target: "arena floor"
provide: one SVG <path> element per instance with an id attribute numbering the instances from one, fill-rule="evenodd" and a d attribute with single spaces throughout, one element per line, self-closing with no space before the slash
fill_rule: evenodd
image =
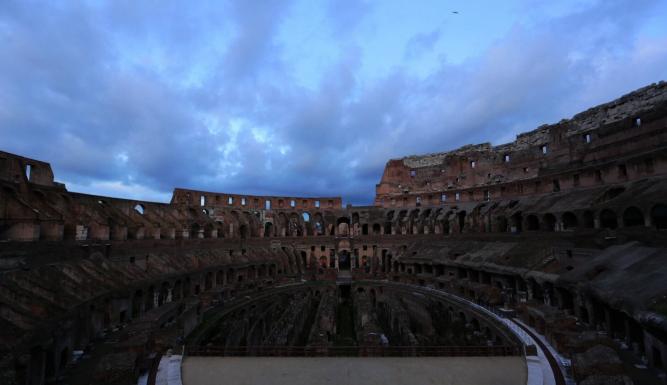
<path id="1" fill-rule="evenodd" d="M 182 365 L 182 377 L 183 385 L 307 385 L 396 385 L 400 384 L 477 385 L 512 385 L 525 384 L 527 375 L 526 363 L 522 357 L 339 357 L 323 358 L 283 357 L 186 357 Z"/>

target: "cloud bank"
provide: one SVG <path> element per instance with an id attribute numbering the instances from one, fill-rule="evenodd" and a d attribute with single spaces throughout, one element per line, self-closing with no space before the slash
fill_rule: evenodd
<path id="1" fill-rule="evenodd" d="M 456 15 L 439 1 L 419 9 L 382 2 L 368 2 L 244 1 L 200 3 L 125 2 L 44 4 L 25 1 L 0 2 L 0 149 L 51 162 L 57 178 L 74 191 L 167 201 L 173 187 L 237 193 L 311 196 L 341 194 L 347 203 L 369 204 L 388 158 L 452 149 L 467 143 L 511 141 L 517 133 L 560 119 L 650 83 L 667 78 L 667 28 L 660 20 L 667 7 L 659 0 L 618 0 L 596 1 L 553 9 L 548 2 L 525 0 L 495 10 L 495 1 L 482 10 L 458 5 Z"/>

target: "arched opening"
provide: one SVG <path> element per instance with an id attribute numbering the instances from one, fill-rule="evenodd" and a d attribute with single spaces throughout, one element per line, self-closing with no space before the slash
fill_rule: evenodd
<path id="1" fill-rule="evenodd" d="M 350 260 L 350 256 L 348 251 L 342 251 L 338 253 L 339 263 L 339 270 L 350 270 L 350 264 L 351 266 Z"/>
<path id="2" fill-rule="evenodd" d="M 611 229 L 616 229 L 618 226 L 617 217 L 615 213 L 611 210 L 609 209 L 604 209 L 600 214 L 600 225 L 602 228 Z"/>
<path id="3" fill-rule="evenodd" d="M 652 346 L 653 364 L 656 368 L 662 369 L 663 365 L 662 356 L 660 348 L 656 346 Z"/>
<path id="4" fill-rule="evenodd" d="M 623 224 L 625 227 L 644 226 L 644 217 L 642 212 L 636 207 L 629 207 L 624 211 L 623 216 Z"/>
<path id="5" fill-rule="evenodd" d="M 659 204 L 654 206 L 651 212 L 651 217 L 653 225 L 658 229 L 667 229 L 667 205 Z"/>
<path id="6" fill-rule="evenodd" d="M 190 237 L 191 239 L 195 239 L 200 237 L 200 231 L 201 229 L 199 224 L 195 223 L 191 225 L 190 232 Z M 203 236 L 203 231 L 202 234 Z"/>
<path id="7" fill-rule="evenodd" d="M 592 211 L 588 210 L 584 212 L 582 217 L 583 219 L 583 226 L 586 228 L 594 228 L 594 215 Z"/>
<path id="8" fill-rule="evenodd" d="M 273 228 L 273 224 L 270 222 L 266 222 L 264 226 L 264 237 L 270 237 L 272 236 Z"/>
<path id="9" fill-rule="evenodd" d="M 135 293 L 133 297 L 132 304 L 132 318 L 136 318 L 140 316 L 141 310 L 143 293 L 140 289 L 135 292 Z"/>
<path id="10" fill-rule="evenodd" d="M 153 286 L 150 286 L 147 292 L 145 299 L 145 310 L 147 311 L 153 308 L 155 304 L 155 290 Z"/>
<path id="11" fill-rule="evenodd" d="M 467 322 L 467 318 L 464 312 L 459 312 L 458 314 L 457 321 L 461 323 L 466 324 Z"/>
<path id="12" fill-rule="evenodd" d="M 302 215 L 303 221 L 307 223 L 310 222 L 310 214 L 307 212 L 303 212 Z"/>
<path id="13" fill-rule="evenodd" d="M 138 213 L 142 215 L 144 214 L 145 210 L 144 206 L 140 204 L 138 204 L 134 206 L 134 210 Z"/>
<path id="14" fill-rule="evenodd" d="M 543 216 L 544 225 L 544 230 L 547 231 L 552 232 L 556 230 L 556 218 L 553 214 L 549 213 L 548 213 Z"/>
<path id="15" fill-rule="evenodd" d="M 531 231 L 535 231 L 539 230 L 539 221 L 536 215 L 527 215 L 526 222 L 526 224 L 527 230 Z"/>
<path id="16" fill-rule="evenodd" d="M 299 221 L 299 217 L 296 213 L 292 213 L 290 216 L 288 226 L 289 226 L 288 231 L 288 235 L 291 236 L 302 236 L 303 234 L 303 227 L 302 227 L 300 222 Z"/>
<path id="17" fill-rule="evenodd" d="M 357 235 L 360 230 L 360 218 L 359 214 L 356 212 L 352 214 L 352 218 L 351 229 L 352 235 Z"/>
<path id="18" fill-rule="evenodd" d="M 211 272 L 207 272 L 205 276 L 205 282 L 204 288 L 205 290 L 209 290 L 212 288 L 213 282 L 213 273 Z"/>
<path id="19" fill-rule="evenodd" d="M 372 229 L 373 235 L 380 235 L 381 233 L 381 226 L 379 224 L 375 223 L 374 225 L 373 223 Z"/>
<path id="20" fill-rule="evenodd" d="M 368 224 L 363 224 L 362 227 L 362 235 L 367 235 L 369 234 L 368 230 L 369 230 Z"/>
<path id="21" fill-rule="evenodd" d="M 562 220 L 563 230 L 570 230 L 575 229 L 578 225 L 578 221 L 576 215 L 571 212 L 565 212 L 562 216 Z"/>
<path id="22" fill-rule="evenodd" d="M 386 222 L 384 228 L 384 234 L 387 235 L 391 235 L 392 231 L 392 226 L 391 222 Z"/>
<path id="23" fill-rule="evenodd" d="M 337 226 L 337 234 L 340 236 L 348 236 L 349 234 L 349 228 L 350 222 L 349 218 L 345 217 L 340 217 L 342 218 L 338 218 L 336 222 Z"/>
<path id="24" fill-rule="evenodd" d="M 301 254 L 301 262 L 304 269 L 305 269 L 308 267 L 308 263 L 307 254 L 305 251 L 301 251 L 300 256 Z"/>
<path id="25" fill-rule="evenodd" d="M 190 277 L 186 277 L 184 281 L 182 290 L 183 296 L 184 298 L 190 296 L 191 294 L 191 281 Z"/>
<path id="26" fill-rule="evenodd" d="M 69 355 L 70 355 L 68 346 L 62 349 L 60 356 L 60 362 L 59 367 L 61 371 L 64 370 L 69 362 Z"/>
<path id="27" fill-rule="evenodd" d="M 498 217 L 497 218 L 497 231 L 500 232 L 507 232 L 508 222 L 505 216 L 500 216 Z"/>
<path id="28" fill-rule="evenodd" d="M 181 299 L 183 290 L 181 280 L 178 280 L 174 283 L 174 287 L 172 291 L 172 297 L 174 301 L 180 300 Z"/>
<path id="29" fill-rule="evenodd" d="M 240 226 L 239 229 L 241 239 L 246 239 L 248 235 L 248 229 L 247 225 L 244 224 Z"/>
<path id="30" fill-rule="evenodd" d="M 465 225 L 466 211 L 460 211 L 457 215 L 458 218 L 459 232 L 463 232 L 464 230 Z"/>
<path id="31" fill-rule="evenodd" d="M 522 230 L 523 224 L 523 220 L 521 212 L 514 213 L 511 217 L 512 224 L 511 224 L 513 233 L 514 232 L 521 232 Z"/>

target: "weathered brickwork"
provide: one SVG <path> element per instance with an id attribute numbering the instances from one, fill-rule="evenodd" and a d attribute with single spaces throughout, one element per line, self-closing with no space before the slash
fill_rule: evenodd
<path id="1" fill-rule="evenodd" d="M 241 347 L 250 340 L 329 348 L 343 329 L 333 282 L 353 282 L 354 292 L 345 298 L 354 309 L 356 334 L 347 335 L 359 344 L 382 345 L 379 334 L 408 345 L 459 343 L 462 330 L 473 330 L 466 341 L 508 340 L 502 333 L 466 311 L 403 295 L 391 282 L 429 287 L 489 305 L 511 308 L 564 354 L 581 365 L 580 376 L 623 376 L 622 372 L 600 373 L 590 356 L 620 341 L 655 370 L 667 365 L 667 85 L 662 81 L 552 125 L 542 126 L 503 146 L 471 145 L 447 152 L 389 160 L 380 181 L 373 206 L 344 207 L 340 197 L 254 196 L 175 188 L 171 203 L 158 203 L 73 193 L 55 180 L 50 164 L 0 151 L 0 372 L 4 383 L 42 385 L 67 375 L 70 383 L 87 383 L 85 378 L 123 384 L 154 367 L 155 353 L 178 347 L 194 330 L 196 335 L 206 314 L 253 296 L 264 295 L 262 305 L 221 317 L 218 324 L 238 333 L 213 333 L 215 340 Z M 285 284 L 305 284 L 308 290 L 286 292 Z M 266 326 L 274 320 L 282 327 L 273 329 Z M 87 357 L 75 365 L 80 350 Z"/>

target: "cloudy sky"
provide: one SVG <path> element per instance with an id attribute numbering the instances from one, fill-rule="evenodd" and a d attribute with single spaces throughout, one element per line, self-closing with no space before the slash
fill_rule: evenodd
<path id="1" fill-rule="evenodd" d="M 236 193 L 309 196 L 340 195 L 350 204 L 370 204 L 386 160 L 407 155 L 448 150 L 469 143 L 490 142 L 498 144 L 512 140 L 516 134 L 555 121 L 667 77 L 667 0 L 500 0 L 397 0 L 361 1 L 346 0 L 122 1 L 99 2 L 0 0 L 0 149 L 51 162 L 57 178 L 73 191 L 167 202 L 174 187 Z"/>

